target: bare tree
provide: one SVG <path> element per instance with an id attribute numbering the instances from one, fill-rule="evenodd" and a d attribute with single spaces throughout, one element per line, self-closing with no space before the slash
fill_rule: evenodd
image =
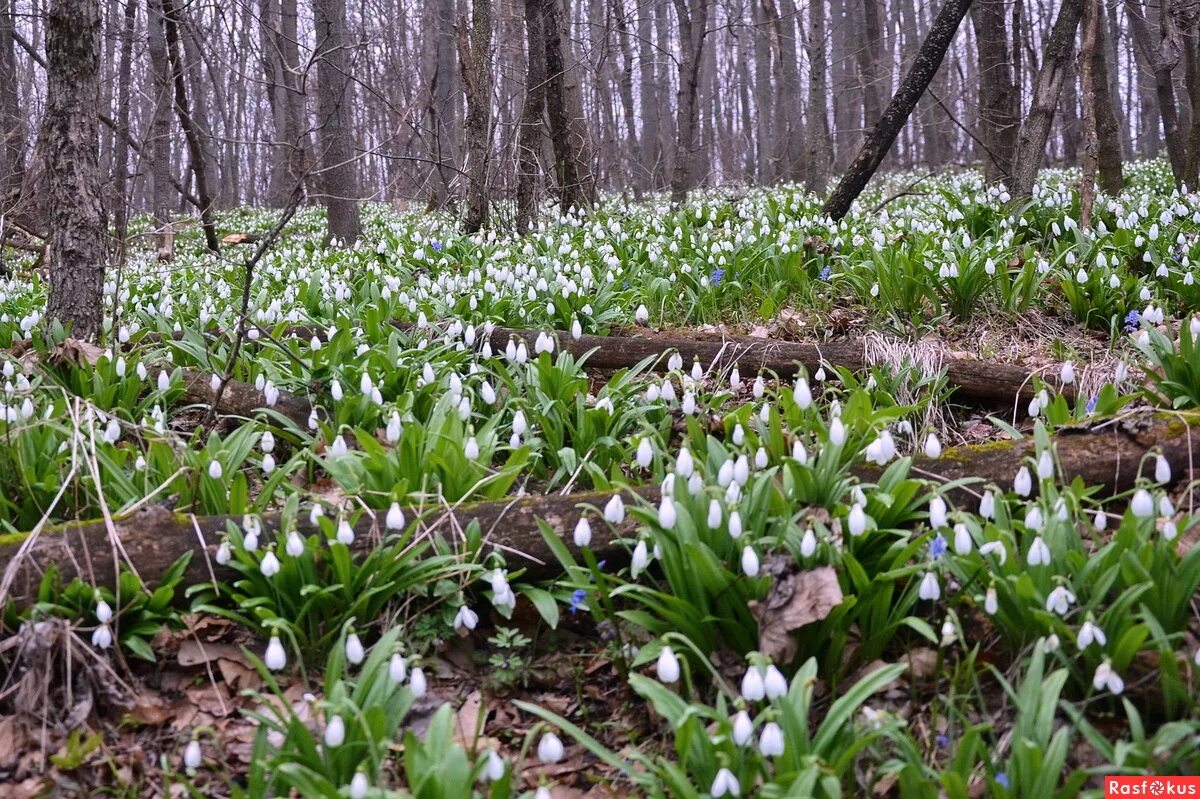
<path id="1" fill-rule="evenodd" d="M 50 280 L 47 319 L 71 326 L 74 337 L 95 342 L 101 331 L 107 236 L 98 160 L 99 122 L 100 0 L 52 0 L 46 20 L 47 101 L 42 123 L 49 205 L 49 232 L 46 259 Z"/>
<path id="2" fill-rule="evenodd" d="M 491 0 L 472 0 L 472 19 L 468 35 L 465 20 L 460 25 L 459 48 L 462 78 L 467 98 L 466 136 L 467 150 L 467 181 L 466 210 L 462 226 L 465 232 L 474 233 L 485 225 L 489 215 L 491 199 L 488 184 L 488 169 L 490 158 L 491 111 L 492 107 L 491 43 L 493 26 Z"/>
<path id="3" fill-rule="evenodd" d="M 693 157 L 697 148 L 698 132 L 698 93 L 704 44 L 708 31 L 709 0 L 674 0 L 679 25 L 680 49 L 676 113 L 677 117 L 677 134 L 675 162 L 671 182 L 672 197 L 677 201 L 683 200 L 694 181 Z"/>
<path id="4" fill-rule="evenodd" d="M 1177 30 L 1168 25 L 1162 26 L 1159 46 L 1154 45 L 1146 15 L 1150 4 L 1132 0 L 1125 0 L 1126 14 L 1138 53 L 1154 74 L 1155 94 L 1168 156 L 1177 184 L 1183 182 L 1186 165 L 1186 145 L 1181 128 L 1172 74 L 1182 55 L 1182 42 Z"/>
<path id="5" fill-rule="evenodd" d="M 979 100 L 978 105 L 979 135 L 984 148 L 983 171 L 987 180 L 994 182 L 1008 181 L 1011 170 L 1019 123 L 1019 97 L 1014 80 L 1006 19 L 1006 0 L 975 0 L 971 10 L 971 17 L 976 37 Z"/>
<path id="6" fill-rule="evenodd" d="M 1083 34 L 1080 56 L 1081 97 L 1083 112 L 1084 148 L 1080 186 L 1080 225 L 1084 228 L 1090 228 L 1092 221 L 1096 179 L 1099 163 L 1099 149 L 1096 112 L 1096 97 L 1097 77 L 1095 73 L 1095 54 L 1098 49 L 1099 9 L 1099 0 L 1084 0 L 1083 13 Z"/>
<path id="7" fill-rule="evenodd" d="M 826 18 L 824 1 L 809 2 L 809 24 L 807 29 L 806 48 L 809 64 L 808 108 L 807 129 L 808 145 L 808 161 L 806 173 L 807 188 L 819 195 L 824 193 L 828 182 L 833 155 L 827 111 L 828 86 L 827 81 Z"/>
<path id="8" fill-rule="evenodd" d="M 172 258 L 174 250 L 174 235 L 171 223 L 171 156 L 170 119 L 173 85 L 167 51 L 161 0 L 147 0 L 147 39 L 151 70 L 153 75 L 154 100 L 150 127 L 151 205 L 158 236 L 158 257 L 164 260 Z"/>
<path id="9" fill-rule="evenodd" d="M 358 184 L 355 155 L 352 141 L 350 44 L 346 32 L 346 0 L 312 0 L 316 38 L 314 57 L 317 63 L 317 105 L 320 178 L 322 200 L 327 212 L 327 239 L 351 247 L 357 240 L 360 230 Z"/>
<path id="10" fill-rule="evenodd" d="M 566 29 L 566 17 L 560 0 L 542 0 L 544 7 L 543 33 L 545 38 L 545 49 L 547 85 L 546 98 L 551 138 L 554 148 L 561 203 L 564 210 L 572 207 L 589 208 L 595 203 L 595 178 L 591 167 L 592 151 L 579 84 L 579 70 L 571 56 Z"/>

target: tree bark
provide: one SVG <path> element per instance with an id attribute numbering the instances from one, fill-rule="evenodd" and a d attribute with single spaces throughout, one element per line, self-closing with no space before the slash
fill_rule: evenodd
<path id="1" fill-rule="evenodd" d="M 287 206 L 295 186 L 304 180 L 308 151 L 308 127 L 305 121 L 305 96 L 300 84 L 299 73 L 300 68 L 297 0 L 265 0 L 263 6 L 272 13 L 263 15 L 265 64 L 271 101 L 274 132 L 268 201 L 272 207 L 283 208 Z"/>
<path id="2" fill-rule="evenodd" d="M 1099 165 L 1099 146 L 1097 128 L 1096 103 L 1097 79 L 1095 72 L 1095 55 L 1098 48 L 1099 0 L 1083 0 L 1083 35 L 1079 60 L 1080 65 L 1081 95 L 1083 113 L 1084 147 L 1080 187 L 1080 226 L 1085 229 L 1090 227 L 1092 222 L 1096 177 Z"/>
<path id="3" fill-rule="evenodd" d="M 118 70 L 118 84 L 117 115 L 114 148 L 113 185 L 114 225 L 116 237 L 118 263 L 124 263 L 127 249 L 129 209 L 130 198 L 128 197 L 130 120 L 130 85 L 132 73 L 132 54 L 138 4 L 137 0 L 125 0 L 120 59 Z"/>
<path id="4" fill-rule="evenodd" d="M 350 42 L 346 32 L 346 0 L 312 0 L 316 45 L 314 56 L 317 66 L 318 95 L 317 100 L 318 133 L 321 194 L 327 213 L 327 240 L 347 247 L 354 246 L 360 231 L 358 175 L 353 142 Z"/>
<path id="5" fill-rule="evenodd" d="M 661 185 L 660 177 L 663 173 L 661 142 L 663 135 L 661 130 L 660 113 L 659 80 L 657 72 L 652 12 L 650 8 L 639 5 L 637 28 L 639 44 L 638 50 L 640 115 L 642 124 L 640 138 L 641 152 L 642 188 L 648 191 L 657 188 Z"/>
<path id="6" fill-rule="evenodd" d="M 672 199 L 681 202 L 694 184 L 695 178 L 693 162 L 698 145 L 698 127 L 699 117 L 698 92 L 704 45 L 707 34 L 708 16 L 710 0 L 674 0 L 679 26 L 680 52 L 678 71 L 676 152 L 671 182 Z"/>
<path id="7" fill-rule="evenodd" d="M 568 33 L 568 19 L 561 0 L 541 0 L 544 9 L 543 26 L 547 78 L 546 97 L 551 141 L 554 148 L 562 209 L 587 209 L 594 205 L 596 197 L 596 182 L 592 167 L 592 149 L 583 108 L 577 65 L 572 62 Z"/>
<path id="8" fill-rule="evenodd" d="M 517 210 L 516 229 L 521 234 L 532 229 L 538 210 L 538 185 L 541 172 L 538 155 L 543 142 L 543 120 L 545 112 L 545 94 L 546 74 L 544 28 L 545 21 L 544 6 L 545 0 L 524 0 L 525 22 L 528 47 L 524 101 L 519 126 L 517 174 Z"/>
<path id="9" fill-rule="evenodd" d="M 103 284 L 107 252 L 107 224 L 103 209 L 98 159 L 99 131 L 98 119 L 100 32 L 100 0 L 54 0 L 49 7 L 46 29 L 47 74 L 47 96 L 42 132 L 45 145 L 45 164 L 48 188 L 49 228 L 46 257 L 50 280 L 46 319 L 70 326 L 73 337 L 94 342 L 99 339 L 103 310 Z"/>
<path id="10" fill-rule="evenodd" d="M 469 35 L 464 20 L 461 26 L 459 44 L 462 82 L 466 90 L 467 110 L 465 133 L 467 148 L 467 183 L 466 210 L 463 222 L 464 233 L 476 233 L 487 223 L 491 202 L 488 180 L 488 171 L 490 160 L 491 112 L 492 104 L 491 44 L 493 24 L 491 0 L 471 0 L 472 18 Z"/>
<path id="11" fill-rule="evenodd" d="M 427 534 L 458 531 L 478 521 L 486 546 L 505 555 L 510 568 L 527 567 L 533 575 L 551 576 L 561 569 L 538 528 L 539 519 L 579 558 L 570 533 L 589 508 L 601 508 L 617 493 L 628 503 L 657 504 L 661 494 L 657 485 L 628 489 L 513 498 L 492 502 L 464 503 L 448 510 L 443 507 L 412 507 L 410 515 L 421 514 L 420 529 Z M 1200 444 L 1200 429 L 1179 420 L 1134 418 L 1117 424 L 1109 420 L 1063 430 L 1051 440 L 1062 481 L 1102 487 L 1106 498 L 1133 488 L 1143 459 L 1152 452 L 1162 452 L 1176 481 L 1191 475 L 1192 453 Z M 97 585 L 113 585 L 120 564 L 106 522 L 72 522 L 19 543 L 0 546 L 3 579 L 0 603 L 21 607 L 35 601 L 44 570 L 54 564 L 65 583 L 77 577 Z M 193 554 L 183 580 L 187 586 L 236 578 L 236 572 L 215 564 L 215 554 L 228 523 L 243 524 L 243 518 L 224 516 L 195 517 L 152 506 L 115 522 L 115 532 L 146 585 L 153 588 L 169 566 L 188 553 Z M 913 470 L 944 483 L 962 480 L 1008 489 L 1017 471 L 1037 455 L 1034 439 L 952 447 L 936 460 L 914 455 Z M 591 549 L 598 559 L 620 560 L 627 555 L 625 540 L 635 537 L 640 523 L 631 513 L 616 527 L 598 521 L 593 514 Z M 355 521 L 353 549 L 364 553 L 377 545 L 383 532 L 379 511 L 363 514 Z M 951 502 L 974 509 L 979 499 L 965 486 L 944 492 Z M 264 514 L 259 523 L 268 540 L 281 530 L 280 514 Z M 878 480 L 880 468 L 864 464 L 852 470 L 862 482 Z M 294 522 L 302 536 L 319 534 L 305 515 Z"/>
<path id="12" fill-rule="evenodd" d="M 823 195 L 827 187 L 833 155 L 827 108 L 828 85 L 827 76 L 828 58 L 826 44 L 826 21 L 825 6 L 823 2 L 809 2 L 809 21 L 805 44 L 809 65 L 808 106 L 808 162 L 806 170 L 807 188 L 818 196 Z"/>
<path id="13" fill-rule="evenodd" d="M 1030 196 L 1039 170 L 1045 157 L 1046 146 L 1062 87 L 1068 74 L 1073 54 L 1076 35 L 1082 15 L 1084 0 L 1063 0 L 1055 22 L 1045 46 L 1042 61 L 1033 88 L 1033 97 L 1030 109 L 1021 126 L 1013 162 L 1013 174 L 1009 191 L 1014 198 L 1026 198 Z"/>
<path id="14" fill-rule="evenodd" d="M 984 178 L 990 182 L 1007 182 L 1010 178 L 1019 122 L 1019 99 L 1013 77 L 1006 17 L 1006 0 L 976 0 L 971 9 L 971 16 L 976 38 L 979 101 L 978 108 L 978 128 L 980 137 L 986 150 L 983 157 Z"/>
<path id="15" fill-rule="evenodd" d="M 1180 44 L 1164 34 L 1161 47 L 1155 45 L 1152 39 L 1147 18 L 1147 5 L 1134 0 L 1126 0 L 1126 9 L 1137 52 L 1153 72 L 1158 109 L 1169 159 L 1177 186 L 1183 182 L 1186 170 L 1186 145 L 1180 122 L 1172 74 L 1180 58 Z"/>
<path id="16" fill-rule="evenodd" d="M 174 236 L 171 221 L 171 197 L 168 189 L 172 181 L 170 123 L 172 84 L 170 66 L 168 60 L 161 0 L 147 0 L 147 36 L 150 65 L 153 76 L 154 101 L 150 127 L 150 174 L 151 208 L 158 236 L 158 256 L 160 260 L 167 260 L 173 257 Z"/>
<path id="17" fill-rule="evenodd" d="M 24 177 L 25 119 L 20 107 L 14 34 L 15 28 L 15 11 L 12 0 L 0 0 L 0 216 L 5 215 L 18 206 Z"/>
<path id="18" fill-rule="evenodd" d="M 1103 23 L 1103 7 L 1097 4 L 1096 43 L 1092 58 L 1092 74 L 1095 108 L 1099 174 L 1099 185 L 1102 191 L 1111 196 L 1119 194 L 1124 186 L 1122 162 L 1121 130 L 1115 108 L 1116 96 L 1112 93 L 1107 54 L 1107 36 L 1106 27 Z"/>
<path id="19" fill-rule="evenodd" d="M 959 27 L 973 0 L 946 0 L 918 53 L 912 67 L 901 83 L 883 115 L 867 137 L 860 152 L 824 206 L 822 211 L 838 221 L 847 214 L 854 201 L 866 186 L 936 73 Z"/>
<path id="20" fill-rule="evenodd" d="M 211 196 L 209 190 L 206 157 L 192 114 L 186 87 L 183 60 L 180 52 L 179 31 L 181 23 L 173 0 L 160 0 L 165 24 L 165 35 L 168 57 L 173 77 L 175 109 L 188 147 L 191 169 L 195 182 L 197 196 L 201 206 L 199 210 L 208 250 L 214 253 L 220 253 L 220 243 L 216 233 Z"/>

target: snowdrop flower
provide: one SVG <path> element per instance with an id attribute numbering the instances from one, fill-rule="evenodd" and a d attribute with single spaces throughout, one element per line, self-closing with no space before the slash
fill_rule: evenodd
<path id="1" fill-rule="evenodd" d="M 208 473 L 211 478 L 215 480 L 221 479 L 223 475 L 223 469 L 220 461 L 215 459 L 209 462 Z"/>
<path id="2" fill-rule="evenodd" d="M 1096 670 L 1093 677 L 1093 686 L 1096 691 L 1106 690 L 1115 695 L 1119 695 L 1123 693 L 1125 687 L 1123 680 L 1112 667 L 1111 662 L 1106 658 Z"/>
<path id="3" fill-rule="evenodd" d="M 1171 470 L 1170 465 L 1163 455 L 1157 455 L 1155 463 L 1155 481 L 1160 484 L 1170 483 L 1171 478 Z"/>
<path id="4" fill-rule="evenodd" d="M 741 566 L 744 574 L 749 577 L 757 577 L 760 567 L 760 560 L 755 550 L 750 546 L 745 546 L 743 550 L 741 558 Z"/>
<path id="5" fill-rule="evenodd" d="M 288 534 L 285 546 L 286 553 L 291 557 L 296 558 L 303 554 L 305 547 L 305 543 L 297 531 L 293 530 Z"/>
<path id="6" fill-rule="evenodd" d="M 344 392 L 339 380 L 335 378 L 331 381 L 330 392 L 331 396 L 334 401 L 341 401 L 344 396 Z"/>
<path id="7" fill-rule="evenodd" d="M 170 386 L 170 377 L 165 370 L 160 370 L 157 379 L 157 385 L 158 391 L 163 392 L 167 391 Z"/>
<path id="8" fill-rule="evenodd" d="M 970 553 L 973 549 L 974 542 L 969 530 L 966 525 L 961 523 L 954 526 L 954 547 L 956 554 L 964 556 Z"/>
<path id="9" fill-rule="evenodd" d="M 759 749 L 764 757 L 773 757 L 782 755 L 784 751 L 784 739 L 782 731 L 778 724 L 774 722 L 769 722 L 763 727 L 759 740 Z"/>
<path id="10" fill-rule="evenodd" d="M 636 452 L 636 461 L 639 466 L 644 469 L 648 469 L 651 463 L 653 454 L 653 450 L 648 438 L 644 437 L 640 439 Z M 677 462 L 677 470 L 678 468 L 678 460 Z"/>
<path id="11" fill-rule="evenodd" d="M 819 367 L 817 371 L 814 374 L 814 379 L 818 382 L 823 382 L 826 378 L 826 373 L 823 367 Z"/>
<path id="12" fill-rule="evenodd" d="M 480 390 L 481 396 L 485 404 L 490 405 L 495 404 L 497 398 L 495 391 L 489 382 L 485 380 L 481 386 Z"/>
<path id="13" fill-rule="evenodd" d="M 935 601 L 939 599 L 941 594 L 939 582 L 934 572 L 926 572 L 919 586 L 918 594 L 920 599 L 928 601 Z"/>
<path id="14" fill-rule="evenodd" d="M 99 599 L 96 604 L 95 615 L 98 621 L 102 624 L 107 624 L 112 620 L 113 612 L 110 605 L 104 599 Z"/>
<path id="15" fill-rule="evenodd" d="M 649 560 L 649 555 L 647 545 L 645 540 L 639 540 L 634 550 L 631 560 L 631 573 L 634 578 L 647 567 Z"/>
<path id="16" fill-rule="evenodd" d="M 733 478 L 739 485 L 744 486 L 748 480 L 749 474 L 749 462 L 744 454 L 738 456 L 733 467 Z"/>
<path id="17" fill-rule="evenodd" d="M 1065 385 L 1074 383 L 1076 375 L 1073 362 L 1067 361 L 1062 364 L 1060 372 L 1060 381 Z"/>
<path id="18" fill-rule="evenodd" d="M 604 517 L 606 521 L 612 524 L 619 524 L 625 519 L 625 507 L 622 498 L 618 495 L 613 495 L 606 504 L 604 510 Z"/>
<path id="19" fill-rule="evenodd" d="M 948 617 L 943 623 L 941 630 L 941 635 L 940 646 L 944 647 L 952 645 L 957 639 L 957 631 L 952 621 Z"/>
<path id="20" fill-rule="evenodd" d="M 489 749 L 484 774 L 488 781 L 494 782 L 501 779 L 504 775 L 506 767 L 503 759 L 493 750 Z"/>
<path id="21" fill-rule="evenodd" d="M 931 527 L 935 529 L 941 528 L 947 526 L 947 509 L 945 501 L 940 496 L 936 496 L 930 501 L 929 512 L 929 522 Z"/>
<path id="22" fill-rule="evenodd" d="M 656 673 L 659 680 L 665 684 L 671 684 L 679 680 L 680 674 L 680 662 L 670 646 L 664 646 L 661 650 L 656 663 Z"/>
<path id="23" fill-rule="evenodd" d="M 1042 537 L 1039 534 L 1034 540 L 1030 546 L 1027 556 L 1027 562 L 1029 566 L 1045 565 L 1049 565 L 1051 558 L 1051 554 L 1049 548 Z"/>
<path id="24" fill-rule="evenodd" d="M 225 565 L 229 563 L 231 559 L 231 548 L 228 541 L 222 541 L 218 547 L 215 557 L 216 562 L 221 565 Z"/>
<path id="25" fill-rule="evenodd" d="M 1047 611 L 1052 611 L 1063 617 L 1069 610 L 1071 604 L 1075 602 L 1076 598 L 1072 592 L 1063 586 L 1058 586 L 1052 590 L 1047 598 L 1045 606 Z"/>
<path id="26" fill-rule="evenodd" d="M 328 453 L 331 458 L 339 458 L 344 456 L 348 453 L 348 448 L 345 439 L 342 435 L 336 435 L 333 439 L 328 448 Z"/>
<path id="27" fill-rule="evenodd" d="M 467 459 L 473 461 L 479 457 L 479 446 L 475 437 L 471 435 L 466 442 L 464 448 L 464 454 Z"/>
<path id="28" fill-rule="evenodd" d="M 846 431 L 843 423 L 840 418 L 835 417 L 832 421 L 829 427 L 829 440 L 832 445 L 837 446 L 844 444 L 846 437 Z"/>
<path id="29" fill-rule="evenodd" d="M 265 431 L 260 440 L 260 448 L 263 453 L 269 453 L 273 452 L 275 445 L 275 439 L 273 435 L 270 431 Z"/>
<path id="30" fill-rule="evenodd" d="M 765 447 L 759 447 L 755 454 L 755 467 L 761 469 L 766 468 L 769 462 L 769 457 Z"/>
<path id="31" fill-rule="evenodd" d="M 356 772 L 350 783 L 348 791 L 350 799 L 364 799 L 368 792 L 370 785 L 367 777 L 362 771 Z"/>
<path id="32" fill-rule="evenodd" d="M 468 607 L 464 605 L 459 608 L 454 619 L 453 626 L 456 630 L 463 631 L 469 631 L 474 630 L 478 623 L 478 615 Z"/>
<path id="33" fill-rule="evenodd" d="M 812 403 L 812 395 L 807 379 L 801 378 L 795 384 L 793 395 L 795 403 L 803 410 L 807 409 Z"/>
<path id="34" fill-rule="evenodd" d="M 635 311 L 635 321 L 640 325 L 645 325 L 648 320 L 648 311 L 645 305 L 641 303 Z"/>
<path id="35" fill-rule="evenodd" d="M 270 578 L 279 572 L 280 568 L 280 564 L 276 556 L 272 551 L 268 551 L 264 556 L 260 564 L 260 572 L 266 577 Z"/>
<path id="36" fill-rule="evenodd" d="M 388 443 L 394 444 L 399 441 L 402 431 L 402 426 L 399 414 L 393 412 L 390 416 L 385 431 L 385 436 Z"/>
<path id="37" fill-rule="evenodd" d="M 110 418 L 103 434 L 103 440 L 109 444 L 114 444 L 119 440 L 121 433 L 118 421 L 114 418 Z"/>
<path id="38" fill-rule="evenodd" d="M 1060 645 L 1059 637 L 1055 634 L 1052 634 L 1041 641 L 1043 652 L 1050 653 L 1057 651 Z"/>
<path id="39" fill-rule="evenodd" d="M 997 554 L 1000 566 L 1006 562 L 1007 552 L 1002 542 L 998 541 L 992 541 L 982 545 L 979 549 L 981 555 Z"/>
<path id="40" fill-rule="evenodd" d="M 857 536 L 861 535 L 866 531 L 867 525 L 867 518 L 862 505 L 856 502 L 852 507 L 847 518 L 847 522 L 849 531 L 852 536 Z"/>
<path id="41" fill-rule="evenodd" d="M 106 649 L 112 646 L 113 640 L 112 630 L 108 624 L 102 624 L 93 631 L 91 638 L 92 645 L 99 649 Z"/>
<path id="42" fill-rule="evenodd" d="M 807 451 L 803 444 L 800 440 L 793 441 L 791 457 L 796 461 L 802 465 L 807 464 Z"/>
<path id="43" fill-rule="evenodd" d="M 767 666 L 764 676 L 764 683 L 765 695 L 767 699 L 773 699 L 786 695 L 788 688 L 787 682 L 781 671 L 774 664 Z"/>
<path id="44" fill-rule="evenodd" d="M 407 676 L 407 665 L 405 659 L 398 652 L 391 656 L 389 663 L 389 678 L 396 683 L 403 683 Z"/>
<path id="45" fill-rule="evenodd" d="M 740 796 L 740 785 L 736 777 L 728 768 L 722 767 L 717 773 L 712 784 L 710 791 L 711 796 L 715 799 L 728 795 L 734 797 Z"/>
<path id="46" fill-rule="evenodd" d="M 1077 645 L 1080 651 L 1087 649 L 1093 642 L 1097 643 L 1102 647 L 1106 645 L 1107 640 L 1104 631 L 1089 619 L 1082 624 L 1077 639 Z"/>
<path id="47" fill-rule="evenodd" d="M 552 732 L 548 732 L 543 735 L 538 744 L 537 753 L 539 760 L 543 763 L 548 764 L 555 763 L 562 759 L 564 752 L 564 747 L 562 742 L 557 735 Z"/>
<path id="48" fill-rule="evenodd" d="M 1149 492 L 1145 489 L 1138 489 L 1133 496 L 1130 506 L 1135 516 L 1145 518 L 1153 515 L 1154 511 L 1154 504 L 1153 499 Z"/>
<path id="49" fill-rule="evenodd" d="M 592 534 L 591 526 L 586 516 L 581 516 L 574 529 L 573 536 L 573 541 L 576 547 L 585 547 L 589 545 L 591 540 Z"/>
<path id="50" fill-rule="evenodd" d="M 336 533 L 336 541 L 346 546 L 350 546 L 355 539 L 355 534 L 353 528 L 346 519 L 340 519 Z"/>
<path id="51" fill-rule="evenodd" d="M 662 528 L 668 530 L 673 529 L 676 521 L 676 511 L 673 499 L 664 495 L 660 504 L 658 511 L 658 522 Z"/>
<path id="52" fill-rule="evenodd" d="M 358 636 L 354 633 L 350 633 L 346 640 L 345 647 L 345 655 L 348 662 L 355 665 L 362 663 L 365 656 L 365 650 Z"/>
<path id="53" fill-rule="evenodd" d="M 735 715 L 732 720 L 732 736 L 734 741 L 737 746 L 744 746 L 751 737 L 753 733 L 753 723 L 748 713 L 744 709 Z M 1198 650 L 1198 657 L 1200 657 L 1200 650 Z"/>
<path id="54" fill-rule="evenodd" d="M 1032 489 L 1032 479 L 1029 470 L 1026 466 L 1022 466 L 1014 479 L 1013 486 L 1014 491 L 1019 495 L 1025 497 L 1029 496 Z"/>
<path id="55" fill-rule="evenodd" d="M 675 472 L 679 477 L 687 478 L 691 476 L 694 470 L 694 460 L 688 448 L 684 447 L 680 451 L 676 458 Z"/>
<path id="56" fill-rule="evenodd" d="M 760 701 L 766 696 L 766 689 L 763 677 L 757 666 L 751 665 L 747 670 L 741 682 L 741 694 L 744 699 L 751 702 Z"/>
<path id="57" fill-rule="evenodd" d="M 421 698 L 425 696 L 427 692 L 427 681 L 424 673 L 422 667 L 413 667 L 409 681 L 410 691 L 415 698 Z"/>
<path id="58" fill-rule="evenodd" d="M 942 448 L 940 442 L 935 434 L 930 434 L 925 441 L 924 450 L 926 457 L 933 459 L 938 459 L 942 452 Z"/>
<path id="59" fill-rule="evenodd" d="M 404 528 L 405 524 L 405 519 L 404 514 L 398 502 L 392 502 L 386 515 L 385 520 L 385 528 L 391 530 L 400 530 Z"/>
<path id="60" fill-rule="evenodd" d="M 202 762 L 202 752 L 199 742 L 193 739 L 186 745 L 183 757 L 185 768 L 192 770 L 198 769 Z"/>
<path id="61" fill-rule="evenodd" d="M 264 658 L 264 662 L 268 669 L 274 671 L 278 671 L 284 668 L 286 664 L 286 653 L 282 644 L 278 636 L 272 636 L 269 641 Z"/>
<path id="62" fill-rule="evenodd" d="M 803 534 L 800 547 L 802 556 L 806 558 L 811 557 L 815 552 L 817 545 L 817 540 L 812 529 L 808 527 Z"/>
<path id="63" fill-rule="evenodd" d="M 1040 531 L 1044 525 L 1043 515 L 1039 506 L 1034 505 L 1029 508 L 1026 514 L 1024 522 L 1026 529 L 1034 531 Z"/>
<path id="64" fill-rule="evenodd" d="M 325 745 L 329 748 L 335 748 L 341 745 L 345 739 L 345 725 L 343 720 L 340 715 L 334 715 L 327 723 L 323 737 Z"/>
<path id="65" fill-rule="evenodd" d="M 1038 478 L 1042 480 L 1050 479 L 1053 475 L 1053 461 L 1049 451 L 1043 450 L 1039 455 L 1036 468 Z"/>
<path id="66" fill-rule="evenodd" d="M 994 586 L 989 586 L 985 595 L 984 607 L 985 611 L 988 615 L 995 615 L 998 610 L 997 592 Z"/>

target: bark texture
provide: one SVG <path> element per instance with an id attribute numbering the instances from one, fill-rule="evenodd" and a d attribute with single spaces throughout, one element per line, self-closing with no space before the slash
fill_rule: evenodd
<path id="1" fill-rule="evenodd" d="M 346 0 L 313 0 L 312 4 L 316 30 L 317 96 L 318 138 L 320 149 L 320 182 L 323 203 L 327 211 L 328 239 L 348 247 L 356 243 L 360 230 L 358 178 L 353 140 L 350 42 L 346 32 Z"/>
<path id="2" fill-rule="evenodd" d="M 490 145 L 492 100 L 491 45 L 493 24 L 491 0 L 472 0 L 472 17 L 469 36 L 466 31 L 465 20 L 460 30 L 459 47 L 462 78 L 467 98 L 467 110 L 465 134 L 467 146 L 467 185 L 466 210 L 463 225 L 465 233 L 475 233 L 487 223 L 491 202 L 488 180 Z"/>

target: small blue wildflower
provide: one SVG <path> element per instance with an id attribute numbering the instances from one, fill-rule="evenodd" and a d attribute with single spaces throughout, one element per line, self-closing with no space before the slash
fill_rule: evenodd
<path id="1" fill-rule="evenodd" d="M 572 594 L 568 609 L 570 613 L 575 614 L 580 610 L 587 596 L 587 590 L 580 588 L 582 589 L 576 589 Z"/>
<path id="2" fill-rule="evenodd" d="M 436 252 L 441 252 L 443 246 L 440 241 L 432 241 L 431 244 L 432 249 Z"/>
<path id="3" fill-rule="evenodd" d="M 1086 413 L 1090 415 L 1094 413 L 1098 400 L 1098 396 L 1094 395 L 1089 399 L 1086 405 Z"/>
<path id="4" fill-rule="evenodd" d="M 1129 311 L 1124 320 L 1124 328 L 1125 332 L 1134 332 L 1140 327 L 1140 314 L 1136 309 Z"/>
<path id="5" fill-rule="evenodd" d="M 829 265 L 825 265 L 819 274 L 819 279 L 823 281 L 829 281 L 831 274 L 831 268 Z"/>
<path id="6" fill-rule="evenodd" d="M 935 739 L 936 745 L 941 748 L 949 748 L 949 738 L 945 735 L 938 735 Z"/>
<path id="7" fill-rule="evenodd" d="M 720 286 L 725 274 L 725 269 L 721 268 L 715 268 L 710 277 L 711 282 L 714 287 Z"/>
<path id="8" fill-rule="evenodd" d="M 947 541 L 943 535 L 939 534 L 929 542 L 929 555 L 930 559 L 935 561 L 940 559 L 947 552 L 948 546 Z"/>
<path id="9" fill-rule="evenodd" d="M 1005 772 L 998 772 L 995 776 L 995 781 L 1002 787 L 1008 790 L 1011 786 L 1010 781 Z"/>

